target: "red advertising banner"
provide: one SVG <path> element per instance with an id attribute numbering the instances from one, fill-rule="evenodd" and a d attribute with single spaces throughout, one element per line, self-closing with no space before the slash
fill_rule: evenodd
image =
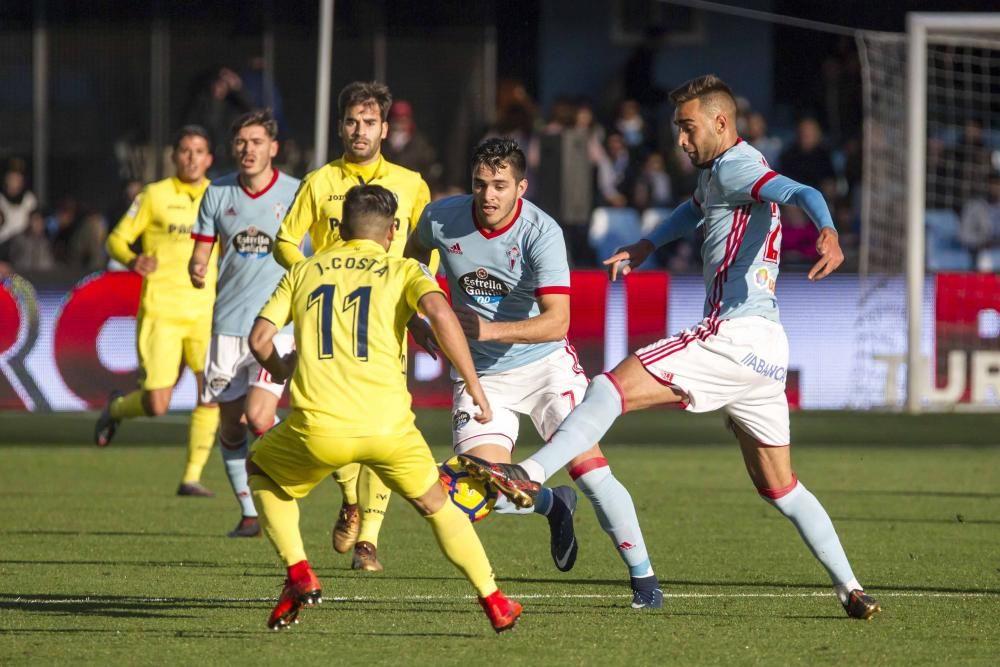
<path id="1" fill-rule="evenodd" d="M 944 402 L 960 401 L 981 404 L 990 399 L 995 403 L 1000 397 L 1000 275 L 984 273 L 940 273 L 936 275 L 935 322 L 935 382 L 934 393 Z"/>

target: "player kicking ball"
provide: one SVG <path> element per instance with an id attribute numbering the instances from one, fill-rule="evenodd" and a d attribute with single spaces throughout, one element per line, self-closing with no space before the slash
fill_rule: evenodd
<path id="1" fill-rule="evenodd" d="M 778 316 L 775 282 L 778 275 L 781 226 L 777 204 L 801 206 L 820 230 L 816 248 L 821 258 L 808 273 L 811 280 L 823 279 L 840 266 L 844 257 L 827 207 L 820 192 L 773 172 L 758 151 L 737 137 L 735 101 L 729 86 L 711 74 L 689 81 L 672 92 L 679 145 L 701 172 L 695 194 L 647 237 L 623 249 L 605 261 L 612 281 L 643 263 L 657 248 L 700 227 L 705 239 L 702 250 L 706 291 L 704 319 L 692 328 L 641 349 L 592 382 L 579 406 L 568 416 L 549 443 L 519 465 L 503 465 L 467 455 L 462 461 L 471 475 L 494 483 L 520 507 L 535 504 L 541 483 L 603 436 L 621 413 L 677 402 L 692 413 L 724 409 L 741 449 L 747 471 L 759 494 L 794 524 L 804 542 L 830 576 L 836 594 L 848 616 L 867 620 L 881 608 L 857 581 L 827 511 L 797 478 L 791 466 L 789 416 L 784 388 L 789 346 Z"/>
<path id="2" fill-rule="evenodd" d="M 277 124 L 269 110 L 256 110 L 239 117 L 232 127 L 232 152 L 240 170 L 214 181 L 204 194 L 192 236 L 194 245 L 188 265 L 189 279 L 195 288 L 204 289 L 217 240 L 221 256 L 212 323 L 212 337 L 205 365 L 205 379 L 201 401 L 220 405 L 220 447 L 226 472 L 242 515 L 229 537 L 255 537 L 260 535 L 258 517 L 247 481 L 248 428 L 258 437 L 273 426 L 284 383 L 274 381 L 249 352 L 248 337 L 255 318 L 285 271 L 273 258 L 274 240 L 285 212 L 292 203 L 300 181 L 275 169 L 271 164 L 279 149 Z M 292 334 L 288 332 L 275 336 L 275 344 L 283 355 L 292 351 Z"/>
<path id="3" fill-rule="evenodd" d="M 588 380 L 566 336 L 570 321 L 570 274 L 562 230 L 550 216 L 526 199 L 525 156 L 514 140 L 489 138 L 477 147 L 472 163 L 472 195 L 450 197 L 427 205 L 404 253 L 424 262 L 436 248 L 448 278 L 452 301 L 469 343 L 480 381 L 496 415 L 488 426 L 471 419 L 473 403 L 466 384 L 456 381 L 453 398 L 453 445 L 455 452 L 507 464 L 519 433 L 519 415 L 528 415 L 542 438 L 547 440 L 586 391 Z M 567 464 L 570 477 L 592 503 L 600 523 L 628 568 L 634 608 L 662 607 L 662 592 L 648 556 L 631 495 L 615 477 L 595 440 Z M 548 518 L 551 554 L 557 569 L 568 572 L 579 554 L 573 523 L 578 494 L 569 486 L 540 489 L 531 510 Z M 494 511 L 522 514 L 522 510 L 501 497 Z M 416 340 L 427 348 L 425 325 L 415 319 L 413 326 Z"/>
<path id="4" fill-rule="evenodd" d="M 246 469 L 263 530 L 288 568 L 286 583 L 267 626 L 279 630 L 296 621 L 302 607 L 322 601 L 321 585 L 307 561 L 300 532 L 298 501 L 337 468 L 354 461 L 370 467 L 393 491 L 403 495 L 428 522 L 442 551 L 474 587 L 493 628 L 498 632 L 512 628 L 523 610 L 520 604 L 506 598 L 496 585 L 489 560 L 467 516 L 447 499 L 434 458 L 415 424 L 405 372 L 406 323 L 418 310 L 428 317 L 442 349 L 468 386 L 477 423 L 489 423 L 493 412 L 478 380 L 461 326 L 429 271 L 418 262 L 389 255 L 397 206 L 396 195 L 379 185 L 359 185 L 346 192 L 340 229 L 344 243 L 295 264 L 283 278 L 255 322 L 249 339 L 252 353 L 277 383 L 291 377 L 291 414 L 255 444 Z M 272 339 L 286 323 L 293 321 L 297 359 L 279 355 Z"/>

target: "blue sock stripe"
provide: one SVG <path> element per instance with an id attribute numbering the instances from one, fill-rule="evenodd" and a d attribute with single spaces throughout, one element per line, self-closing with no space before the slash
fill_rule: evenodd
<path id="1" fill-rule="evenodd" d="M 643 561 L 635 565 L 629 565 L 629 572 L 631 577 L 643 577 L 648 576 L 652 571 L 651 561 L 648 558 Z"/>
<path id="2" fill-rule="evenodd" d="M 534 508 L 534 512 L 539 514 L 546 515 L 551 511 L 554 501 L 554 497 L 550 488 L 546 487 L 542 487 L 535 500 Z"/>

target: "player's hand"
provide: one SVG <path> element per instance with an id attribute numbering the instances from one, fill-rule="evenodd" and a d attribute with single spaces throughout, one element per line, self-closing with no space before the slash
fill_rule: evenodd
<path id="1" fill-rule="evenodd" d="M 413 338 L 415 343 L 434 359 L 438 359 L 437 354 L 440 349 L 434 336 L 432 328 L 427 321 L 417 315 L 413 315 L 407 324 L 408 329 Z"/>
<path id="2" fill-rule="evenodd" d="M 467 384 L 467 390 L 474 403 L 479 409 L 479 413 L 472 418 L 479 423 L 484 424 L 489 422 L 493 419 L 492 409 L 481 387 L 477 382 L 475 388 Z"/>
<path id="3" fill-rule="evenodd" d="M 127 265 L 134 271 L 144 277 L 157 269 L 157 259 L 151 255 L 139 254 Z"/>
<path id="4" fill-rule="evenodd" d="M 202 289 L 206 283 L 205 278 L 207 274 L 207 264 L 189 263 L 188 269 L 190 281 L 195 288 Z"/>
<path id="5" fill-rule="evenodd" d="M 455 313 L 466 337 L 472 340 L 476 340 L 485 341 L 489 323 L 481 318 L 478 314 L 466 307 L 459 306 L 455 309 Z"/>
<path id="6" fill-rule="evenodd" d="M 283 357 L 282 356 L 282 361 L 287 371 L 286 380 L 293 375 L 297 364 L 298 355 L 296 350 L 294 349 Z"/>
<path id="7" fill-rule="evenodd" d="M 808 273 L 808 279 L 812 281 L 823 279 L 837 269 L 844 262 L 844 255 L 839 243 L 838 233 L 833 229 L 828 227 L 821 230 L 816 244 L 816 249 L 820 258 Z"/>
<path id="8" fill-rule="evenodd" d="M 638 242 L 624 247 L 602 263 L 608 267 L 609 277 L 612 282 L 616 281 L 619 275 L 623 276 L 627 275 L 635 268 L 641 265 L 655 249 L 652 242 L 646 239 L 642 239 Z"/>

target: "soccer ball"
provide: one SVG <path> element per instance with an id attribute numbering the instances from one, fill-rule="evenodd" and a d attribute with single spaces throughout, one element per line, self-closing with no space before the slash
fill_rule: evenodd
<path id="1" fill-rule="evenodd" d="M 466 514 L 471 522 L 480 521 L 488 515 L 495 505 L 497 498 L 497 491 L 482 482 L 471 477 L 464 469 L 456 455 L 439 465 L 439 478 L 450 500 L 461 510 Z"/>

